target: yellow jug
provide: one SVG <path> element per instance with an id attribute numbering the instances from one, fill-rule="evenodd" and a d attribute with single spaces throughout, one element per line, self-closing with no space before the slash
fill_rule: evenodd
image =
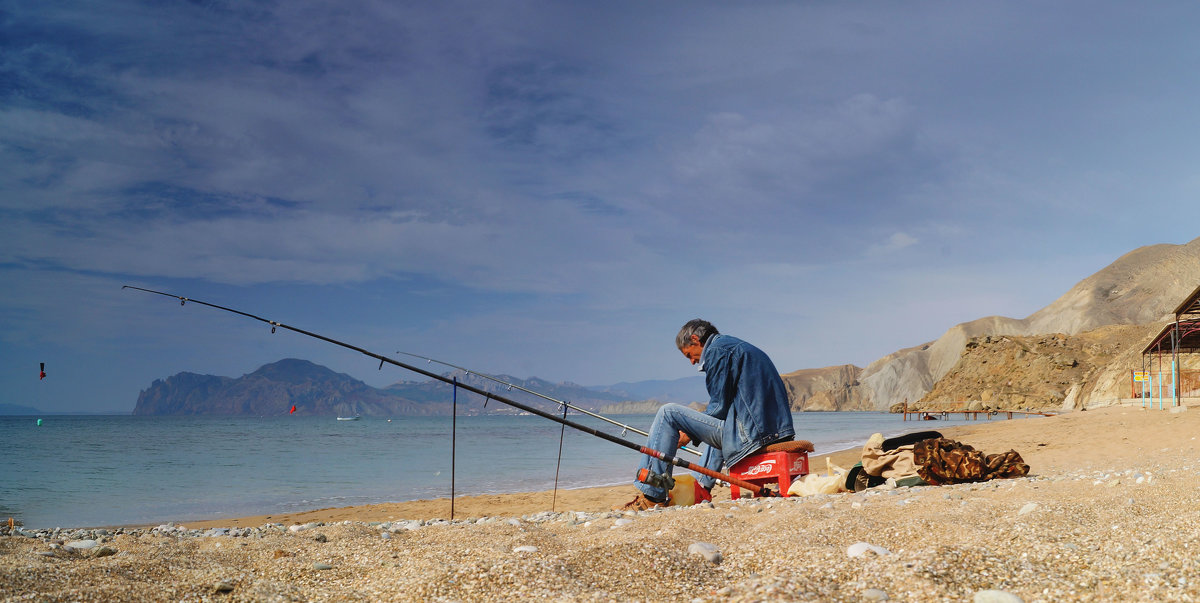
<path id="1" fill-rule="evenodd" d="M 711 499 L 709 494 L 696 480 L 692 475 L 679 475 L 674 477 L 675 481 L 675 485 L 670 492 L 669 497 L 669 502 L 670 506 L 688 506 Z"/>

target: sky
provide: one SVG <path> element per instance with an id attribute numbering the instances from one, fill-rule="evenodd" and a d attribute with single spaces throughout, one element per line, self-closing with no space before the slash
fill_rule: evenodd
<path id="1" fill-rule="evenodd" d="M 697 375 L 673 345 L 680 325 L 699 316 L 767 351 L 781 372 L 843 364 L 865 365 L 891 352 L 935 339 L 955 324 L 994 314 L 1023 319 L 1135 247 L 1195 239 L 1200 157 L 1200 6 L 1194 3 L 1056 2 L 669 2 L 129 1 L 0 2 L 0 401 L 56 412 L 128 412 L 150 383 L 182 371 L 237 377 L 282 358 L 306 358 L 379 387 L 417 376 L 341 348 L 224 312 L 126 289 L 126 283 L 227 306 L 383 353 L 415 352 L 485 372 L 594 385 Z"/>

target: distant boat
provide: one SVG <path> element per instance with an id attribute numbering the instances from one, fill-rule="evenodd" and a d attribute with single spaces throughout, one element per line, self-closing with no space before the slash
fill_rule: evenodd
<path id="1" fill-rule="evenodd" d="M 350 417 L 343 417 L 339 416 L 335 419 L 338 421 L 355 421 L 361 419 L 361 415 L 357 415 Z"/>

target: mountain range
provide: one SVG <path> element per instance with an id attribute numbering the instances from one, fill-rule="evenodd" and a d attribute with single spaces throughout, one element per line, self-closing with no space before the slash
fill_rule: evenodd
<path id="1" fill-rule="evenodd" d="M 24 416 L 29 416 L 43 414 L 40 410 L 34 407 L 19 405 L 4 403 L 0 403 L 0 415 L 6 415 L 11 416 L 15 415 Z"/>
<path id="2" fill-rule="evenodd" d="M 261 367 L 253 372 L 237 378 L 183 372 L 154 382 L 139 394 L 133 415 L 240 415 L 267 416 L 288 414 L 295 405 L 295 414 L 387 417 L 398 416 L 447 415 L 452 412 L 451 386 L 439 381 L 401 381 L 384 388 L 375 388 L 349 376 L 302 359 L 285 359 Z M 571 383 L 553 383 L 536 378 L 522 379 L 506 375 L 496 375 L 497 379 L 591 411 L 645 396 L 661 400 L 685 400 L 690 390 L 696 399 L 704 398 L 703 378 L 691 377 L 675 381 L 654 381 L 590 388 Z M 557 410 L 557 404 L 464 371 L 456 370 L 445 375 L 462 383 L 545 410 Z M 513 413 L 513 408 L 494 401 L 489 404 L 482 396 L 464 391 L 457 396 L 460 414 Z"/>
<path id="3" fill-rule="evenodd" d="M 1075 408 L 1116 403 L 1130 394 L 1129 371 L 1139 367 L 1142 347 L 1172 318 L 1171 311 L 1200 284 L 1200 240 L 1187 243 L 1154 245 L 1133 250 L 1079 283 L 1049 305 L 1022 319 L 991 316 L 955 325 L 937 339 L 894 352 L 862 368 L 850 364 L 793 371 L 782 375 L 794 410 L 887 410 L 906 402 L 913 408 L 948 402 L 976 401 L 994 407 Z M 450 402 L 446 385 L 435 381 L 401 382 L 379 389 L 304 360 L 285 359 L 238 378 L 182 373 L 155 382 L 140 394 L 133 414 L 202 414 L 269 415 L 286 413 L 295 404 L 298 414 L 389 416 L 449 414 Z M 590 410 L 649 412 L 662 402 L 700 402 L 706 399 L 702 377 L 589 387 L 502 375 L 498 378 Z M 557 405 L 458 370 L 459 381 L 549 410 Z M 460 396 L 460 413 L 513 412 L 499 403 L 486 406 L 480 395 Z"/>

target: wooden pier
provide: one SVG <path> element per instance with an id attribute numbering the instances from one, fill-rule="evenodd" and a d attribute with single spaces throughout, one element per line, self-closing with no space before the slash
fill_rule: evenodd
<path id="1" fill-rule="evenodd" d="M 952 415 L 961 414 L 965 420 L 978 420 L 981 414 L 987 421 L 1002 414 L 1008 419 L 1012 419 L 1014 415 L 1054 416 L 1058 413 L 1051 412 L 1022 410 L 971 410 L 967 409 L 969 402 L 959 402 L 951 403 L 948 408 L 936 409 L 910 410 L 905 400 L 902 410 L 904 422 L 909 420 L 909 416 L 913 415 L 915 420 L 926 420 L 949 419 Z"/>

